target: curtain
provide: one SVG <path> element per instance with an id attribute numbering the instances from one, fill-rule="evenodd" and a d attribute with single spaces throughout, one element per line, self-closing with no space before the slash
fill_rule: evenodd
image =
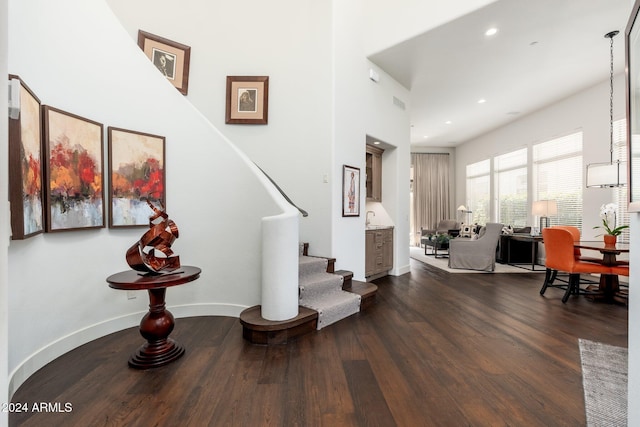
<path id="1" fill-rule="evenodd" d="M 435 229 L 439 221 L 443 219 L 450 219 L 449 167 L 449 157 L 448 153 L 436 154 L 411 153 L 411 163 L 413 172 L 411 222 L 410 228 L 414 246 L 420 246 L 420 228 Z"/>

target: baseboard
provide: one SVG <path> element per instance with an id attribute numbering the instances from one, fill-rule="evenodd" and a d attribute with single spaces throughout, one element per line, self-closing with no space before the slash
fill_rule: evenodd
<path id="1" fill-rule="evenodd" d="M 16 390 L 34 373 L 52 361 L 66 353 L 84 344 L 112 333 L 133 327 L 138 326 L 146 311 L 140 311 L 104 321 L 84 328 L 58 339 L 30 355 L 9 374 L 8 391 L 9 400 L 11 399 Z M 227 304 L 192 304 L 167 307 L 176 318 L 181 318 L 201 316 L 221 316 L 238 317 L 247 306 Z"/>

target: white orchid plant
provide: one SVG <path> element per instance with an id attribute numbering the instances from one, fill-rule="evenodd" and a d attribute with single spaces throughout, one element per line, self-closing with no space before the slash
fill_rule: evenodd
<path id="1" fill-rule="evenodd" d="M 616 204 L 612 203 L 607 204 L 603 204 L 600 208 L 600 217 L 602 220 L 602 225 L 593 227 L 594 229 L 601 228 L 607 232 L 605 234 L 616 236 L 620 235 L 624 229 L 628 228 L 628 225 L 623 225 L 616 227 L 616 213 L 618 208 Z"/>

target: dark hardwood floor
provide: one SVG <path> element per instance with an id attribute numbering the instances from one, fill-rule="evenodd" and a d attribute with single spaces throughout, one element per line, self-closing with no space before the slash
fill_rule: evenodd
<path id="1" fill-rule="evenodd" d="M 144 341 L 135 327 L 96 340 L 66 354 L 34 374 L 14 393 L 13 402 L 28 403 L 29 413 L 10 413 L 10 426 L 438 426 L 585 426 L 585 421 L 578 338 L 627 347 L 627 306 L 594 303 L 581 296 L 572 296 L 566 304 L 561 303 L 562 290 L 548 289 L 544 297 L 538 295 L 544 274 L 448 274 L 411 259 L 411 274 L 379 279 L 377 302 L 365 311 L 283 346 L 258 346 L 244 342 L 239 319 L 224 317 L 178 318 L 172 336 L 186 347 L 186 354 L 176 362 L 154 370 L 140 371 L 127 367 L 127 358 Z M 32 405 L 41 402 L 56 404 L 63 411 L 69 402 L 71 412 L 33 412 Z"/>

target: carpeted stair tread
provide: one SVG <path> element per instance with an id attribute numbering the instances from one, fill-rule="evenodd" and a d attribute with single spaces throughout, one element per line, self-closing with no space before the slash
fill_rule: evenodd
<path id="1" fill-rule="evenodd" d="M 316 274 L 307 276 L 308 280 L 303 281 L 299 285 L 301 299 L 306 295 L 314 295 L 334 291 L 342 288 L 342 284 L 343 278 L 340 276 L 325 273 L 323 274 Z"/>
<path id="2" fill-rule="evenodd" d="M 305 256 L 299 256 L 299 277 L 303 277 L 307 275 L 317 273 L 324 272 L 326 273 L 328 261 L 326 258 L 311 257 Z"/>
<path id="3" fill-rule="evenodd" d="M 325 327 L 360 311 L 360 303 L 361 297 L 356 294 L 339 290 L 325 293 L 314 298 L 310 298 L 300 301 L 300 305 L 316 310 L 319 316 L 318 319 L 317 330 Z"/>

